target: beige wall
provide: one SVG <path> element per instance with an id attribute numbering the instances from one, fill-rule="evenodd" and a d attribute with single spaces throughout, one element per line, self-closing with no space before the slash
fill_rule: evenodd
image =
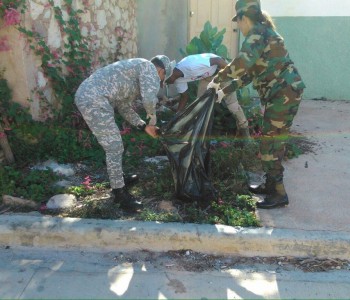
<path id="1" fill-rule="evenodd" d="M 0 69 L 5 69 L 5 73 L 4 76 L 7 80 L 12 90 L 15 101 L 27 107 L 30 105 L 27 100 L 28 96 L 28 82 L 30 78 L 27 78 L 27 68 L 26 63 L 28 59 L 27 55 L 25 55 L 25 51 L 23 51 L 25 47 L 25 41 L 21 38 L 20 34 L 17 29 L 12 26 L 8 27 L 0 29 L 0 39 L 5 40 L 7 45 L 9 46 L 10 50 L 6 51 L 0 51 Z"/>
<path id="2" fill-rule="evenodd" d="M 100 67 L 100 57 L 109 63 L 117 59 L 123 59 L 137 56 L 137 40 L 136 5 L 135 0 L 74 0 L 73 8 L 85 10 L 81 17 L 81 29 L 84 36 L 92 37 L 91 50 L 95 52 L 93 65 L 95 70 Z M 40 91 L 50 103 L 54 101 L 50 84 L 41 71 L 39 58 L 33 55 L 26 40 L 13 26 L 9 27 L 0 27 L 0 38 L 6 38 L 11 50 L 0 52 L 0 69 L 5 68 L 5 76 L 13 92 L 13 100 L 29 108 L 36 119 L 41 118 L 40 109 L 40 99 L 36 90 Z M 64 44 L 64 34 L 60 29 L 55 19 L 52 7 L 47 5 L 48 0 L 28 0 L 27 5 L 27 11 L 22 20 L 22 25 L 29 29 L 37 32 L 46 39 L 46 43 L 52 49 L 62 48 Z M 119 42 L 116 29 L 122 27 L 126 33 L 120 44 L 121 53 L 117 58 L 116 51 Z M 56 0 L 54 5 L 62 7 L 64 19 L 67 15 L 64 10 L 64 1 Z"/>
<path id="3" fill-rule="evenodd" d="M 147 59 L 149 59 L 156 55 L 161 54 L 167 55 L 170 59 L 174 59 L 178 60 L 182 58 L 179 49 L 185 47 L 188 42 L 188 0 L 136 0 L 137 4 L 138 38 L 138 55 Z"/>

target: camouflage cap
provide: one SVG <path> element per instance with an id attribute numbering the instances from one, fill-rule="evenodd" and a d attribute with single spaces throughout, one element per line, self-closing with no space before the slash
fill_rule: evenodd
<path id="1" fill-rule="evenodd" d="M 236 3 L 235 7 L 236 11 L 236 15 L 233 17 L 232 21 L 236 22 L 237 20 L 238 15 L 243 14 L 248 12 L 251 14 L 255 14 L 261 12 L 261 9 L 260 0 L 238 0 Z"/>
<path id="2" fill-rule="evenodd" d="M 165 75 L 165 79 L 166 79 L 171 76 L 174 68 L 176 64 L 176 61 L 170 61 L 170 60 L 167 56 L 163 55 L 158 55 L 154 57 L 153 56 L 152 60 L 155 58 L 159 59 L 163 64 L 165 68 L 166 73 Z"/>

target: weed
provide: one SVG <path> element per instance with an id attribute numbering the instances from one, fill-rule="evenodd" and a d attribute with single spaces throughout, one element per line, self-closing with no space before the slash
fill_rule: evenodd
<path id="1" fill-rule="evenodd" d="M 177 213 L 165 212 L 156 212 L 152 210 L 148 209 L 144 209 L 137 218 L 137 219 L 145 221 L 149 221 L 168 222 L 181 222 L 182 220 L 181 216 Z"/>
<path id="2" fill-rule="evenodd" d="M 234 226 L 240 226 L 244 227 L 255 226 L 259 226 L 259 222 L 257 220 L 253 211 L 249 211 L 245 209 L 240 209 L 233 206 L 231 202 L 225 203 L 220 203 L 218 204 L 213 202 L 212 207 L 214 214 L 209 217 L 209 222 L 213 224 L 222 224 Z"/>
<path id="3" fill-rule="evenodd" d="M 83 198 L 89 195 L 92 195 L 99 191 L 104 190 L 109 186 L 109 183 L 104 182 L 102 183 L 91 184 L 90 182 L 87 184 L 86 180 L 82 185 L 78 186 L 74 186 L 68 187 L 65 191 L 65 192 L 70 193 L 80 198 Z"/>

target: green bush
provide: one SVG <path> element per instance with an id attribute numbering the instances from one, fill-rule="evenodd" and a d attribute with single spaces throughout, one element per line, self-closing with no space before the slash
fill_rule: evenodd
<path id="1" fill-rule="evenodd" d="M 213 27 L 209 21 L 207 21 L 204 26 L 204 28 L 199 37 L 194 37 L 186 47 L 185 50 L 179 49 L 183 57 L 190 55 L 204 53 L 213 53 L 218 55 L 227 60 L 229 60 L 228 55 L 228 51 L 226 46 L 222 44 L 226 30 L 226 29 L 219 31 L 217 27 Z"/>
<path id="2" fill-rule="evenodd" d="M 53 187 L 53 183 L 60 178 L 50 170 L 25 170 L 21 168 L 0 165 L 0 195 L 9 195 L 17 197 L 21 197 L 35 201 L 39 202 L 48 200 L 52 196 L 59 192 L 60 188 Z"/>
<path id="3" fill-rule="evenodd" d="M 48 159 L 54 159 L 60 162 L 73 162 L 89 160 L 99 165 L 103 165 L 104 154 L 103 150 L 98 144 L 95 138 L 89 130 L 76 130 L 71 128 L 55 126 L 55 124 L 36 122 L 13 124 L 12 130 L 8 135 L 9 140 L 18 163 L 25 164 L 42 161 Z"/>

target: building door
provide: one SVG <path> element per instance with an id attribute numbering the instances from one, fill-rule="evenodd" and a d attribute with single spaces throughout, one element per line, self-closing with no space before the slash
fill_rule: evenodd
<path id="1" fill-rule="evenodd" d="M 224 36 L 224 44 L 228 49 L 230 58 L 236 57 L 238 50 L 238 33 L 236 22 L 232 22 L 232 18 L 235 14 L 235 0 L 189 0 L 189 42 L 194 37 L 199 35 L 202 30 L 203 32 L 204 24 L 209 20 L 213 27 L 216 26 L 219 31 L 226 28 L 226 32 Z"/>

